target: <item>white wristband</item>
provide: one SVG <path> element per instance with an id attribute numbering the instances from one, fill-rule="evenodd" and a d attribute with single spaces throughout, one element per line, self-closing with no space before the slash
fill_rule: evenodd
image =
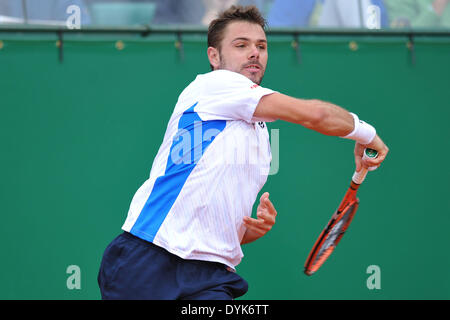
<path id="1" fill-rule="evenodd" d="M 361 144 L 365 145 L 370 144 L 375 137 L 376 135 L 376 131 L 374 127 L 367 123 L 359 119 L 357 115 L 353 113 L 349 113 L 353 116 L 354 120 L 354 127 L 353 131 L 349 134 L 341 138 L 351 139 L 356 141 Z"/>

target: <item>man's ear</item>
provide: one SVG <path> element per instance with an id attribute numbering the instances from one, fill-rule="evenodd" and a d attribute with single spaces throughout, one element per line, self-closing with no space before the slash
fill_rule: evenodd
<path id="1" fill-rule="evenodd" d="M 213 47 L 208 47 L 207 52 L 208 57 L 210 64 L 213 68 L 215 70 L 217 70 L 219 68 L 220 64 L 220 57 L 218 49 L 217 49 Z"/>

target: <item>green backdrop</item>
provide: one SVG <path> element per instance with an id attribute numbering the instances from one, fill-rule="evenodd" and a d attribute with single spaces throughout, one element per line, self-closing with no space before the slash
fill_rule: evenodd
<path id="1" fill-rule="evenodd" d="M 279 172 L 270 176 L 262 191 L 269 191 L 278 213 L 276 225 L 264 238 L 243 247 L 245 257 L 236 270 L 249 281 L 249 291 L 242 299 L 450 299 L 450 256 L 449 246 L 450 203 L 447 184 L 450 178 L 448 160 L 450 81 L 450 38 L 415 38 L 414 54 L 407 48 L 407 37 L 301 36 L 299 51 L 294 50 L 289 36 L 269 36 L 269 63 L 263 86 L 297 97 L 322 99 L 341 105 L 375 126 L 391 151 L 382 168 L 370 174 L 360 190 L 361 205 L 350 229 L 335 252 L 318 273 L 309 278 L 303 274 L 303 264 L 318 235 L 341 200 L 354 169 L 352 141 L 321 135 L 294 124 L 279 122 L 269 123 L 269 131 L 277 129 L 279 136 Z M 0 299 L 100 299 L 96 278 L 100 261 L 105 246 L 119 233 L 135 191 L 146 179 L 179 93 L 197 74 L 209 71 L 204 36 L 185 36 L 181 50 L 175 46 L 176 37 L 171 35 L 146 37 L 115 34 L 99 36 L 82 34 L 64 36 L 62 62 L 54 34 L 13 34 L 0 32 L 0 135 L 1 139 L 0 240 L 2 251 L 0 270 Z M 81 289 L 69 289 L 67 268 L 71 265 L 80 266 Z M 367 267 L 379 265 L 381 289 L 369 290 Z"/>

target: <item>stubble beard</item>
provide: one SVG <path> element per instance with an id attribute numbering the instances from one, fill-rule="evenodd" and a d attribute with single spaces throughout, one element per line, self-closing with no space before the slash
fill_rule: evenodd
<path id="1" fill-rule="evenodd" d="M 227 64 L 225 58 L 221 54 L 219 51 L 219 55 L 220 61 L 219 69 L 223 70 L 227 70 L 239 73 L 245 76 L 253 82 L 258 85 L 260 85 L 263 79 L 265 71 L 264 69 L 260 69 L 262 70 L 262 73 L 260 77 L 259 78 L 256 74 L 252 75 L 255 77 L 249 77 L 241 72 L 245 69 L 245 65 L 242 65 L 239 70 L 233 70 L 227 67 Z M 256 61 L 251 61 L 250 64 L 257 63 L 259 66 L 260 64 L 260 63 Z"/>

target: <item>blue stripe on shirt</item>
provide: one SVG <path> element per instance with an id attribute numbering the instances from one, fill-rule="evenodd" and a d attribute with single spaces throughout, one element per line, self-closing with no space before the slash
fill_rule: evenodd
<path id="1" fill-rule="evenodd" d="M 130 232 L 131 233 L 148 241 L 152 242 L 166 217 L 181 191 L 187 179 L 192 171 L 195 167 L 207 148 L 218 134 L 223 131 L 226 125 L 226 120 L 220 120 L 202 121 L 194 110 L 196 103 L 185 111 L 178 121 L 178 132 L 174 137 L 170 150 L 164 175 L 157 178 L 154 184 L 152 191 L 147 200 L 139 216 Z"/>

